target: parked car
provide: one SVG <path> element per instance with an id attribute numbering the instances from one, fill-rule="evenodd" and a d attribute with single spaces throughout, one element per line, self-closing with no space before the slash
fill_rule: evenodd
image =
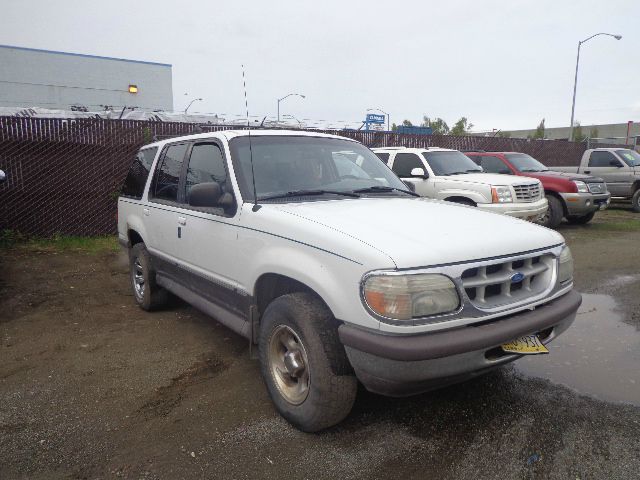
<path id="1" fill-rule="evenodd" d="M 146 311 L 164 306 L 170 291 L 258 346 L 262 376 L 275 407 L 287 420 L 304 431 L 316 431 L 340 422 L 352 408 L 359 380 L 369 391 L 396 396 L 408 395 L 472 377 L 519 358 L 522 354 L 545 352 L 545 345 L 571 326 L 582 298 L 573 288 L 573 260 L 561 234 L 540 226 L 450 203 L 424 199 L 412 192 L 368 149 L 354 140 L 320 133 L 262 130 L 207 133 L 151 143 L 140 150 L 124 183 L 118 203 L 118 240 L 129 251 L 130 279 L 135 301 Z"/>
<path id="2" fill-rule="evenodd" d="M 591 176 L 574 173 L 564 173 L 551 171 L 541 163 L 527 154 L 515 152 L 465 152 L 467 156 L 489 173 L 524 176 L 539 179 L 542 183 L 549 207 L 547 211 L 540 221 L 542 225 L 552 228 L 557 227 L 565 217 L 569 223 L 578 224 L 585 224 L 592 220 L 596 211 L 606 209 L 610 200 L 610 194 L 603 179 Z"/>
<path id="3" fill-rule="evenodd" d="M 631 201 L 632 209 L 636 212 L 640 212 L 640 154 L 633 150 L 622 148 L 597 148 L 593 149 L 587 149 L 584 153 L 578 166 L 568 167 L 562 167 L 550 166 L 554 170 L 564 172 L 591 174 L 603 178 L 607 185 L 612 197 Z"/>
<path id="4" fill-rule="evenodd" d="M 374 148 L 373 151 L 406 183 L 414 183 L 416 192 L 425 197 L 449 201 L 475 207 L 484 210 L 504 214 L 532 221 L 536 221 L 546 213 L 548 205 L 541 182 L 536 179 L 524 179 L 519 177 L 486 173 L 470 159 L 459 151 L 439 148 Z"/>

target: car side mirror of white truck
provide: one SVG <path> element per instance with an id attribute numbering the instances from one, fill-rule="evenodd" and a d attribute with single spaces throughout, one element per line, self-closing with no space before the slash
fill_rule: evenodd
<path id="1" fill-rule="evenodd" d="M 0 170 L 0 183 L 3 183 L 6 179 L 6 175 L 4 171 L 2 170 Z"/>
<path id="2" fill-rule="evenodd" d="M 420 178 L 421 178 L 425 179 L 429 177 L 428 175 L 423 168 L 416 167 L 411 170 L 411 177 Z"/>

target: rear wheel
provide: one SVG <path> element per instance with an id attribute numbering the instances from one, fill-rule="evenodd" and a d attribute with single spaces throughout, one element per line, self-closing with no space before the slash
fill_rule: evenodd
<path id="1" fill-rule="evenodd" d="M 136 303 L 143 309 L 148 311 L 158 309 L 166 305 L 169 297 L 168 292 L 156 283 L 156 274 L 148 251 L 143 243 L 138 243 L 131 248 L 129 252 L 130 274 L 131 283 Z"/>
<path id="2" fill-rule="evenodd" d="M 552 195 L 546 195 L 548 203 L 548 208 L 539 223 L 544 226 L 550 228 L 555 228 L 560 225 L 564 214 L 563 206 L 561 200 L 556 197 Z"/>
<path id="3" fill-rule="evenodd" d="M 640 187 L 634 194 L 632 198 L 632 210 L 635 212 L 640 213 Z"/>
<path id="4" fill-rule="evenodd" d="M 568 223 L 573 224 L 586 224 L 590 222 L 593 218 L 596 212 L 592 212 L 588 214 L 583 216 L 571 216 L 567 217 L 567 219 Z"/>
<path id="5" fill-rule="evenodd" d="M 277 298 L 268 305 L 261 319 L 259 346 L 261 369 L 269 394 L 276 408 L 285 419 L 301 430 L 311 432 L 321 430 L 337 424 L 349 414 L 356 396 L 357 382 L 348 362 L 344 348 L 340 342 L 332 314 L 320 299 L 309 293 L 292 293 Z"/>

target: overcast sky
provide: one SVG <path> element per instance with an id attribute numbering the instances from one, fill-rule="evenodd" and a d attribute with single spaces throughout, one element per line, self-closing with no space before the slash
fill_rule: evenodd
<path id="1" fill-rule="evenodd" d="M 424 115 L 444 118 L 451 126 L 461 115 L 469 118 L 476 130 L 534 128 L 544 116 L 547 127 L 569 125 L 577 42 L 599 31 L 623 35 L 620 41 L 602 35 L 582 46 L 575 118 L 583 124 L 640 121 L 640 0 L 576 1 L 550 0 L 454 1 L 442 2 L 408 1 L 399 2 L 319 1 L 139 1 L 0 0 L 0 44 L 145 60 L 173 64 L 174 110 L 183 110 L 188 96 L 205 98 L 190 111 L 224 113 L 229 119 L 244 112 L 241 64 L 245 64 L 250 114 L 276 116 L 276 99 L 292 92 L 304 93 L 307 99 L 291 97 L 281 103 L 281 112 L 301 119 L 358 121 L 364 117 L 367 108 L 378 107 L 390 113 L 392 123 L 408 119 L 417 124 Z"/>

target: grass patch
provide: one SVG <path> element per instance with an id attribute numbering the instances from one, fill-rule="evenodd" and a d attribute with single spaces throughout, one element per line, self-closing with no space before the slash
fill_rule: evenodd
<path id="1" fill-rule="evenodd" d="M 604 231 L 610 231 L 631 232 L 640 231 L 640 220 L 629 220 L 627 221 L 606 222 L 598 223 L 593 223 L 588 227 L 593 230 Z"/>
<path id="2" fill-rule="evenodd" d="M 95 254 L 111 252 L 117 252 L 119 248 L 117 237 L 112 235 L 106 236 L 87 237 L 77 236 L 55 235 L 50 238 L 28 237 L 16 232 L 10 230 L 6 230 L 0 233 L 0 248 L 16 248 L 21 250 L 53 252 L 74 252 L 91 254 Z"/>

